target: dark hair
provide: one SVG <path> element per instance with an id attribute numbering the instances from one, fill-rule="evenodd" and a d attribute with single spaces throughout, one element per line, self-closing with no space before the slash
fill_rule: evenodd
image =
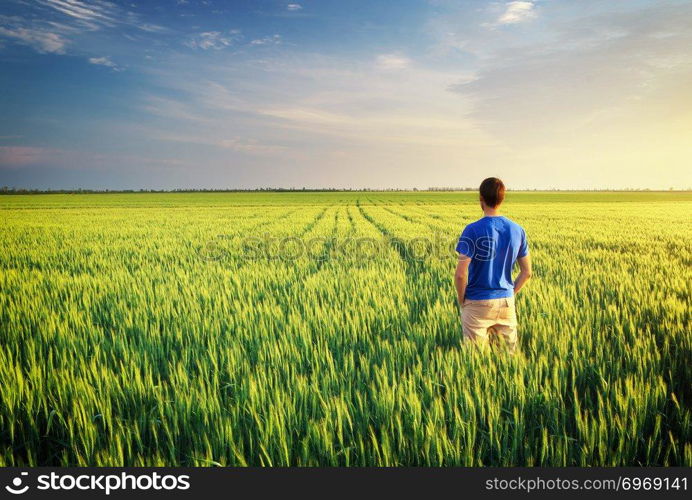
<path id="1" fill-rule="evenodd" d="M 484 179 L 479 188 L 480 195 L 487 206 L 494 208 L 501 204 L 503 202 L 505 194 L 505 187 L 502 181 L 499 178 L 492 177 Z"/>

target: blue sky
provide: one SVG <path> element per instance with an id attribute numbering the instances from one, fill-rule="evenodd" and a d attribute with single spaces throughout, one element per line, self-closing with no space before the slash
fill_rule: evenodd
<path id="1" fill-rule="evenodd" d="M 67 0 L 4 0 L 0 7 L 0 185 L 37 188 L 123 188 L 384 187 L 475 186 L 487 175 L 500 175 L 513 188 L 692 187 L 692 2 L 637 0 L 548 0 L 500 2 L 431 0 L 177 1 L 118 2 Z"/>

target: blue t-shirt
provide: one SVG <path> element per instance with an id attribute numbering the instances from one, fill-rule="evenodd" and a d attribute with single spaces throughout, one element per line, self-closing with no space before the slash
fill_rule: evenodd
<path id="1" fill-rule="evenodd" d="M 481 219 L 468 225 L 462 233 L 456 247 L 456 251 L 471 258 L 465 298 L 472 300 L 479 300 L 512 297 L 514 293 L 513 289 L 512 270 L 517 259 L 528 255 L 528 244 L 526 234 L 523 228 L 514 222 L 503 216 L 486 216 Z"/>

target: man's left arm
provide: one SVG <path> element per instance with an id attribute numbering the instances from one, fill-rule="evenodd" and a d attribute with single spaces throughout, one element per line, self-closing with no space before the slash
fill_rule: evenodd
<path id="1" fill-rule="evenodd" d="M 532 270 L 531 259 L 529 253 L 529 247 L 527 237 L 525 232 L 522 228 L 520 246 L 518 254 L 517 262 L 520 268 L 520 272 L 514 281 L 514 294 L 516 295 L 525 284 L 532 276 Z"/>

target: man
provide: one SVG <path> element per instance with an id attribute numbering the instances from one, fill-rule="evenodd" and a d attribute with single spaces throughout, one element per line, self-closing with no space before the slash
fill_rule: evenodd
<path id="1" fill-rule="evenodd" d="M 464 340 L 486 345 L 491 341 L 503 342 L 512 353 L 517 345 L 517 322 L 514 297 L 531 277 L 531 265 L 526 234 L 523 228 L 499 213 L 500 206 L 504 199 L 505 187 L 500 179 L 492 177 L 484 180 L 480 187 L 480 205 L 485 217 L 468 225 L 463 231 L 456 248 L 459 258 L 455 274 L 455 282 L 461 314 Z M 512 271 L 516 261 L 520 270 L 516 280 L 512 281 Z"/>

